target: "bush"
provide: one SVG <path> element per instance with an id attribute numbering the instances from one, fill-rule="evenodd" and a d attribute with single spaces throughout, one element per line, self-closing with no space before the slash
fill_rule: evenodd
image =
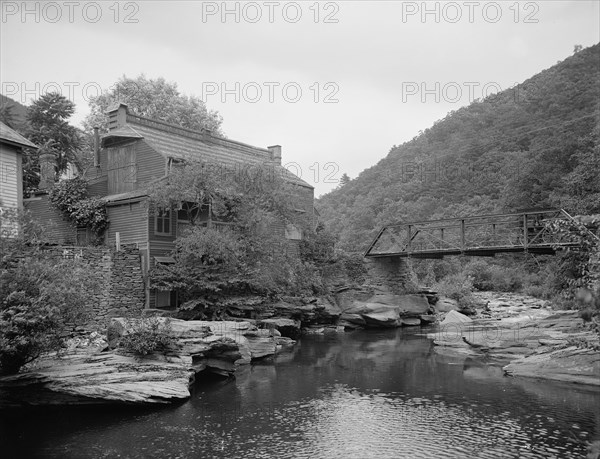
<path id="1" fill-rule="evenodd" d="M 174 347 L 176 343 L 176 339 L 171 334 L 171 323 L 168 318 L 163 322 L 157 317 L 150 317 L 141 319 L 132 324 L 132 330 L 120 339 L 119 346 L 132 353 L 143 356 L 157 352 L 165 352 Z"/>
<path id="2" fill-rule="evenodd" d="M 474 308 L 477 303 L 472 293 L 474 289 L 473 284 L 473 278 L 461 272 L 447 276 L 441 281 L 435 284 L 433 288 L 441 295 L 457 301 L 462 308 Z"/>
<path id="3" fill-rule="evenodd" d="M 104 201 L 96 197 L 88 198 L 87 186 L 87 182 L 83 179 L 79 177 L 74 178 L 56 183 L 49 192 L 49 199 L 52 206 L 58 210 L 70 221 L 77 226 L 89 228 L 95 234 L 97 239 L 96 243 L 101 242 L 101 238 L 108 225 L 108 218 Z"/>
<path id="4" fill-rule="evenodd" d="M 66 259 L 57 259 L 38 247 L 21 245 L 16 242 L 1 241 L 8 253 L 4 255 L 0 263 L 0 372 L 6 374 L 16 373 L 25 364 L 35 359 L 45 352 L 58 350 L 63 345 L 63 336 L 70 326 L 84 324 L 91 311 L 88 306 L 98 285 L 84 262 Z"/>

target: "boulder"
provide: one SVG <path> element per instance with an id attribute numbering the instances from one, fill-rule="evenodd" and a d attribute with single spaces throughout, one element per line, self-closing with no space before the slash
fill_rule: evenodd
<path id="1" fill-rule="evenodd" d="M 397 307 L 401 317 L 420 317 L 420 315 L 425 314 L 429 311 L 430 307 L 429 303 L 424 295 L 413 294 L 403 295 L 399 295 L 387 293 L 377 293 L 370 298 L 367 302 L 370 303 L 377 303 Z"/>
<path id="2" fill-rule="evenodd" d="M 355 313 L 350 313 L 344 312 L 340 318 L 338 324 L 347 328 L 355 329 L 356 328 L 360 328 L 366 325 L 366 323 L 362 315 Z"/>
<path id="3" fill-rule="evenodd" d="M 401 323 L 398 307 L 379 303 L 365 303 L 355 302 L 354 306 L 343 313 L 341 318 L 349 322 L 376 328 L 379 327 L 383 328 L 398 327 Z"/>
<path id="4" fill-rule="evenodd" d="M 436 302 L 435 306 L 435 310 L 439 313 L 446 313 L 452 311 L 458 311 L 460 308 L 458 302 L 450 298 L 442 297 Z"/>
<path id="5" fill-rule="evenodd" d="M 424 314 L 420 316 L 420 318 L 421 322 L 425 324 L 433 324 L 436 320 L 436 316 L 432 314 Z"/>
<path id="6" fill-rule="evenodd" d="M 446 315 L 444 319 L 439 325 L 442 326 L 449 324 L 464 323 L 468 323 L 472 322 L 472 319 L 456 311 L 450 310 Z"/>

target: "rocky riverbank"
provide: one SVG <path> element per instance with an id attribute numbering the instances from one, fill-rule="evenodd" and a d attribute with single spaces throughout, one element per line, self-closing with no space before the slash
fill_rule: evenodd
<path id="1" fill-rule="evenodd" d="M 482 292 L 476 295 L 485 308 L 479 310 L 472 318 L 453 311 L 449 312 L 439 325 L 437 331 L 428 335 L 441 352 L 455 352 L 478 356 L 503 367 L 505 374 L 512 376 L 536 378 L 590 385 L 600 386 L 600 342 L 597 334 L 586 327 L 578 311 L 555 311 L 547 301 L 517 294 Z"/>
<path id="2" fill-rule="evenodd" d="M 487 362 L 502 366 L 506 375 L 538 378 L 600 386 L 600 345 L 597 335 L 586 328 L 577 311 L 553 311 L 547 301 L 515 294 L 485 293 L 476 294 L 482 307 L 476 310 L 462 310 L 459 304 L 428 291 L 411 295 L 398 295 L 382 290 L 343 288 L 331 298 L 298 299 L 278 302 L 267 308 L 237 309 L 238 314 L 252 314 L 255 318 L 215 321 L 183 320 L 163 317 L 155 320 L 168 324 L 173 343 L 166 351 L 143 356 L 135 355 L 118 346 L 120 340 L 135 328 L 136 320 L 112 319 L 105 334 L 93 333 L 85 337 L 73 338 L 64 352 L 46 356 L 23 368 L 18 375 L 0 377 L 0 408 L 36 405 L 117 403 L 150 404 L 168 403 L 188 398 L 195 378 L 210 373 L 227 377 L 235 374 L 236 369 L 253 361 L 274 355 L 293 345 L 302 333 L 340 332 L 360 328 L 386 328 L 438 324 L 437 330 L 427 335 L 442 353 L 459 353 L 480 357 Z"/>
<path id="3" fill-rule="evenodd" d="M 140 356 L 125 351 L 118 346 L 119 339 L 130 332 L 139 320 L 113 319 L 105 336 L 94 333 L 87 339 L 72 339 L 64 352 L 43 357 L 22 369 L 17 375 L 0 377 L 0 408 L 43 405 L 118 403 L 154 404 L 172 402 L 190 397 L 190 387 L 196 376 L 202 373 L 210 373 L 226 376 L 232 375 L 238 366 L 247 364 L 254 360 L 272 355 L 295 343 L 292 339 L 283 336 L 274 328 L 259 329 L 254 323 L 240 321 L 228 321 L 208 322 L 160 318 L 161 323 L 169 322 L 169 335 L 174 338 L 174 344 L 164 352 Z"/>

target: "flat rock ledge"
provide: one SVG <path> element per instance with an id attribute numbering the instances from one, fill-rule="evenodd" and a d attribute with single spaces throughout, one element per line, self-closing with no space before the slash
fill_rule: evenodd
<path id="1" fill-rule="evenodd" d="M 455 311 L 450 310 L 435 332 L 427 333 L 428 337 L 433 339 L 435 345 L 447 351 L 473 356 L 481 356 L 497 364 L 501 364 L 506 375 L 551 380 L 595 386 L 600 386 L 600 342 L 597 334 L 587 329 L 577 311 L 553 311 L 546 301 L 516 294 L 480 293 L 480 299 L 487 302 L 486 312 L 472 320 Z"/>
<path id="2" fill-rule="evenodd" d="M 553 350 L 550 346 L 546 346 L 540 352 L 514 360 L 503 368 L 506 375 L 545 379 L 589 385 L 600 386 L 600 351 L 572 346 L 562 349 Z"/>
<path id="3" fill-rule="evenodd" d="M 287 346 L 294 344 L 293 340 L 279 336 L 268 329 L 259 329 L 249 322 L 227 321 L 216 322 L 169 319 L 171 335 L 176 338 L 175 344 L 165 352 L 141 356 L 137 356 L 117 347 L 118 339 L 132 330 L 138 320 L 117 318 L 111 320 L 107 335 L 110 348 L 93 346 L 72 348 L 61 354 L 48 355 L 27 366 L 16 375 L 0 377 L 0 408 L 46 405 L 123 403 L 128 404 L 161 404 L 181 401 L 190 397 L 190 387 L 198 373 L 206 371 L 226 376 L 233 375 L 237 367 L 249 363 L 253 360 L 273 355 Z"/>

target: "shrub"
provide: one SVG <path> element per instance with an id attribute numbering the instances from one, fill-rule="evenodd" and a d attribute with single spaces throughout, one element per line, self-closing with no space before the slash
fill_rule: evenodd
<path id="1" fill-rule="evenodd" d="M 0 373 L 9 374 L 18 372 L 21 367 L 46 352 L 58 350 L 63 345 L 63 336 L 70 326 L 84 324 L 91 311 L 88 306 L 94 293 L 98 288 L 98 283 L 92 275 L 85 262 L 67 259 L 59 259 L 36 246 L 29 246 L 4 240 L 2 242 L 5 252 L 0 262 Z"/>
<path id="2" fill-rule="evenodd" d="M 143 356 L 157 352 L 165 352 L 174 347 L 176 343 L 176 339 L 171 334 L 171 323 L 168 318 L 163 322 L 157 317 L 151 317 L 138 320 L 133 323 L 131 331 L 120 339 L 119 346 L 134 354 Z"/>
<path id="3" fill-rule="evenodd" d="M 462 273 L 459 273 L 447 276 L 441 281 L 434 285 L 435 290 L 442 295 L 455 300 L 462 305 L 469 306 L 474 302 L 472 294 L 474 288 L 473 285 L 473 278 Z"/>
<path id="4" fill-rule="evenodd" d="M 75 177 L 75 178 L 58 182 L 50 189 L 48 197 L 52 206 L 67 216 L 74 210 L 80 200 L 88 198 L 87 183 L 83 178 Z"/>
<path id="5" fill-rule="evenodd" d="M 49 192 L 49 199 L 52 206 L 58 210 L 70 221 L 77 226 L 89 228 L 96 236 L 98 243 L 108 225 L 108 219 L 104 201 L 96 197 L 88 198 L 87 186 L 87 182 L 83 179 L 79 177 L 74 178 L 56 183 Z"/>

